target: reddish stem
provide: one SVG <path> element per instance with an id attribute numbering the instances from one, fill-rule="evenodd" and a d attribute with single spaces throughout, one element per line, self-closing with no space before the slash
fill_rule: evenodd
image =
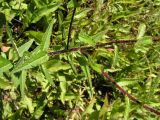
<path id="1" fill-rule="evenodd" d="M 112 79 L 114 78 L 112 78 L 107 74 L 109 73 L 105 73 L 107 72 L 102 71 L 102 75 L 106 78 L 116 86 L 116 88 L 119 88 L 117 89 L 129 98 L 129 99 L 138 104 L 143 106 L 146 110 L 152 113 L 156 113 L 155 114 L 160 116 L 160 111 L 159 111 L 152 107 L 142 103 L 142 102 L 132 95 L 130 94 L 126 91 L 120 86 L 115 82 L 116 81 Z"/>

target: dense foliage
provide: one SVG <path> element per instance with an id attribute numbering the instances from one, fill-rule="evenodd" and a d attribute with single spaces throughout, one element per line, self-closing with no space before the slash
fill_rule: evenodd
<path id="1" fill-rule="evenodd" d="M 13 120 L 24 119 L 41 119 L 45 120 L 60 119 L 70 119 L 77 120 L 81 119 L 100 120 L 153 120 L 158 119 L 158 116 L 149 111 L 145 110 L 141 105 L 131 102 L 129 98 L 121 93 L 117 88 L 102 75 L 101 71 L 103 70 L 108 73 L 120 86 L 145 104 L 153 107 L 158 110 L 160 106 L 160 43 L 151 40 L 160 35 L 160 0 L 70 0 L 0 0 L 0 49 L 1 47 L 0 59 L 0 119 L 9 119 Z M 86 49 L 73 51 L 62 53 L 60 52 L 56 55 L 50 54 L 60 50 L 83 47 L 84 46 L 93 46 Z M 113 43 L 104 47 L 93 47 L 98 44 L 114 41 L 122 41 L 120 44 Z M 123 40 L 136 40 L 136 43 L 125 44 Z"/>

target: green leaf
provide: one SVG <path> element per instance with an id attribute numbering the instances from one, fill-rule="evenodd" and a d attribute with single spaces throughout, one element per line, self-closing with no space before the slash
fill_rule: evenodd
<path id="1" fill-rule="evenodd" d="M 135 47 L 135 52 L 138 53 L 140 51 L 144 53 L 146 53 L 149 49 L 149 45 L 150 47 L 153 43 L 152 38 L 149 36 L 145 36 L 139 39 L 138 40 L 136 43 L 134 49 Z"/>
<path id="2" fill-rule="evenodd" d="M 137 39 L 139 39 L 143 37 L 145 33 L 146 29 L 146 25 L 143 23 L 142 22 L 138 28 L 138 32 Z"/>
<path id="3" fill-rule="evenodd" d="M 50 38 L 52 33 L 53 24 L 54 24 L 56 20 L 54 20 L 56 19 L 52 20 L 47 29 L 42 38 L 42 41 L 40 45 L 41 47 L 42 52 L 43 51 L 47 51 L 49 47 L 50 42 Z"/>
<path id="4" fill-rule="evenodd" d="M 9 3 L 12 7 L 12 9 L 19 10 L 26 10 L 28 6 L 27 5 L 27 4 L 20 2 L 14 1 L 12 1 Z"/>
<path id="5" fill-rule="evenodd" d="M 129 119 L 130 107 L 130 102 L 128 97 L 126 95 L 125 98 L 125 105 L 126 103 L 125 109 L 124 120 L 128 120 Z"/>
<path id="6" fill-rule="evenodd" d="M 77 95 L 72 93 L 68 93 L 68 91 L 65 95 L 65 100 L 67 101 L 77 99 L 77 97 L 80 97 Z"/>
<path id="7" fill-rule="evenodd" d="M 10 9 L 5 9 L 4 12 L 6 20 L 6 21 L 10 23 L 13 18 L 14 18 L 16 13 Z"/>
<path id="8" fill-rule="evenodd" d="M 36 23 L 38 21 L 44 16 L 50 14 L 52 12 L 56 11 L 60 5 L 59 3 L 55 3 L 57 4 L 53 4 L 45 6 L 44 6 L 34 12 L 31 19 L 32 19 L 32 23 Z"/>
<path id="9" fill-rule="evenodd" d="M 44 33 L 37 31 L 29 31 L 25 32 L 26 35 L 32 38 L 34 38 L 36 43 L 39 44 L 41 43 L 43 35 L 44 35 Z"/>
<path id="10" fill-rule="evenodd" d="M 92 69 L 99 73 L 101 73 L 102 69 L 103 69 L 103 65 L 99 64 L 97 64 L 93 57 L 89 57 L 89 64 Z"/>
<path id="11" fill-rule="evenodd" d="M 118 84 L 119 85 L 123 87 L 123 86 L 134 85 L 138 83 L 140 81 L 130 80 L 128 81 L 123 81 L 117 82 Z"/>
<path id="12" fill-rule="evenodd" d="M 90 45 L 95 45 L 96 44 L 94 40 L 93 40 L 91 36 L 87 35 L 85 32 L 81 32 L 79 35 L 79 40 L 82 42 L 86 43 Z"/>
<path id="13" fill-rule="evenodd" d="M 78 0 L 70 0 L 68 3 L 68 8 L 75 8 L 80 6 L 77 1 Z"/>
<path id="14" fill-rule="evenodd" d="M 18 87 L 20 84 L 20 80 L 18 76 L 14 74 L 11 74 L 11 79 L 13 83 L 13 85 L 15 88 L 19 88 Z"/>
<path id="15" fill-rule="evenodd" d="M 96 3 L 96 7 L 98 11 L 102 11 L 101 10 L 103 6 L 104 0 L 98 0 Z"/>
<path id="16" fill-rule="evenodd" d="M 5 90 L 10 89 L 11 89 L 12 85 L 10 82 L 0 77 L 0 88 Z"/>
<path id="17" fill-rule="evenodd" d="M 32 55 L 34 55 L 41 51 L 47 51 L 49 47 L 51 34 L 52 34 L 52 28 L 55 21 L 55 20 L 56 19 L 52 20 L 47 29 L 45 33 L 43 34 L 40 45 L 35 48 L 32 52 Z"/>
<path id="18" fill-rule="evenodd" d="M 34 115 L 35 119 L 39 119 L 42 115 L 44 112 L 44 108 L 46 105 L 48 101 L 45 99 L 45 101 L 44 99 L 40 105 L 39 104 L 34 113 Z M 41 101 L 40 100 L 40 102 L 41 102 Z"/>
<path id="19" fill-rule="evenodd" d="M 105 36 L 106 32 L 107 31 L 103 31 L 99 32 L 92 36 L 92 38 L 97 44 L 97 42 L 101 42 L 102 40 L 102 39 L 106 38 L 106 34 Z"/>
<path id="20" fill-rule="evenodd" d="M 99 117 L 100 118 L 98 119 L 105 120 L 106 112 L 107 114 L 109 106 L 108 99 L 107 94 L 106 94 L 102 108 L 100 110 Z"/>
<path id="21" fill-rule="evenodd" d="M 63 104 L 65 100 L 65 95 L 67 90 L 66 89 L 67 85 L 65 76 L 61 76 L 59 75 L 58 77 L 60 82 L 60 86 L 61 92 L 60 98 L 62 102 Z"/>
<path id="22" fill-rule="evenodd" d="M 25 94 L 25 90 L 24 92 L 25 88 L 25 84 L 26 78 L 27 75 L 25 70 L 22 70 L 20 78 L 20 86 L 21 98 L 23 101 Z"/>
<path id="23" fill-rule="evenodd" d="M 20 57 L 22 57 L 24 52 L 27 51 L 28 51 L 28 50 L 32 44 L 33 43 L 33 39 L 30 40 L 24 44 L 20 47 L 18 49 Z"/>
<path id="24" fill-rule="evenodd" d="M 34 108 L 33 104 L 32 99 L 26 96 L 25 96 L 23 100 L 22 102 L 21 100 L 21 107 L 23 107 L 29 110 L 30 113 L 33 113 L 34 112 Z"/>
<path id="25" fill-rule="evenodd" d="M 118 65 L 119 57 L 119 51 L 117 45 L 114 45 L 114 54 L 112 66 L 114 68 Z"/>
<path id="26" fill-rule="evenodd" d="M 37 8 L 39 8 L 44 7 L 42 6 L 46 4 L 44 2 L 46 1 L 38 0 L 34 0 L 34 4 L 35 3 Z"/>
<path id="27" fill-rule="evenodd" d="M 56 72 L 60 70 L 66 70 L 71 68 L 72 67 L 68 64 L 66 64 L 62 62 L 59 60 L 53 59 L 55 60 L 50 60 L 45 63 L 44 65 L 45 67 L 48 71 L 50 73 Z"/>
<path id="28" fill-rule="evenodd" d="M 111 21 L 113 22 L 118 20 L 119 19 L 125 18 L 129 18 L 129 17 L 138 15 L 140 12 L 139 8 L 137 11 L 131 11 L 127 10 L 127 11 L 116 12 L 116 13 L 111 16 L 113 16 Z"/>
<path id="29" fill-rule="evenodd" d="M 38 53 L 30 56 L 29 58 L 24 61 L 24 63 L 17 66 L 12 70 L 12 73 L 18 72 L 23 70 L 32 68 L 42 64 L 42 63 L 46 62 L 49 58 L 47 53 L 43 51 L 42 51 Z"/>
<path id="30" fill-rule="evenodd" d="M 82 71 L 83 71 L 89 85 L 90 90 L 89 91 L 90 98 L 94 97 L 93 96 L 93 90 L 91 76 L 90 71 L 87 61 L 85 57 L 81 56 L 82 57 L 77 57 L 77 59 L 82 69 Z"/>
<path id="31" fill-rule="evenodd" d="M 37 53 L 41 52 L 41 46 L 40 45 L 36 47 L 31 53 L 32 55 L 36 55 Z"/>
<path id="32" fill-rule="evenodd" d="M 82 9 L 82 10 L 76 13 L 74 17 L 75 19 L 79 19 L 84 18 L 91 9 Z"/>
<path id="33" fill-rule="evenodd" d="M 90 114 L 94 111 L 93 109 L 94 103 L 95 105 L 96 99 L 94 97 L 90 102 L 86 109 L 85 110 L 82 114 L 82 116 L 86 115 L 87 113 Z"/>
<path id="34" fill-rule="evenodd" d="M 118 1 L 117 2 L 117 3 L 130 4 L 135 4 L 136 2 L 136 0 L 120 0 Z"/>
<path id="35" fill-rule="evenodd" d="M 13 65 L 12 65 L 10 61 L 6 59 L 1 56 L 0 57 L 0 73 L 3 72 L 4 72 L 10 69 L 10 67 L 11 69 Z"/>
<path id="36" fill-rule="evenodd" d="M 52 78 L 48 71 L 48 69 L 45 69 L 47 68 L 43 65 L 42 64 L 42 69 L 45 76 L 45 77 L 52 86 L 54 85 L 53 79 Z"/>

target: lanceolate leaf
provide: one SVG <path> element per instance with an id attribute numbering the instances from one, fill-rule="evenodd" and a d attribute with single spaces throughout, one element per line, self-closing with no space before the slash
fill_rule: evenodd
<path id="1" fill-rule="evenodd" d="M 125 111 L 124 120 L 128 120 L 129 119 L 130 107 L 130 103 L 129 98 L 125 96 L 125 102 L 126 106 L 125 107 Z"/>
<path id="2" fill-rule="evenodd" d="M 40 52 L 39 52 L 36 54 L 31 55 L 28 59 L 25 60 L 23 64 L 18 65 L 15 69 L 13 69 L 12 73 L 13 73 L 27 69 L 29 69 L 37 66 L 40 65 L 48 60 L 49 57 L 48 56 L 46 52 L 42 51 Z"/>
<path id="3" fill-rule="evenodd" d="M 91 9 L 84 9 L 82 10 L 76 14 L 74 18 L 76 19 L 80 19 L 86 16 L 87 14 Z"/>
<path id="4" fill-rule="evenodd" d="M 6 59 L 1 56 L 0 57 L 0 73 L 3 72 L 4 72 L 10 69 L 10 67 L 11 69 L 13 65 L 12 65 L 10 61 Z"/>
<path id="5" fill-rule="evenodd" d="M 25 70 L 24 69 L 21 73 L 20 80 L 20 86 L 21 98 L 24 99 L 25 94 L 25 90 L 24 92 L 25 89 L 25 87 L 26 75 L 27 75 Z"/>
<path id="6" fill-rule="evenodd" d="M 119 53 L 118 48 L 115 44 L 114 46 L 114 55 L 112 67 L 115 68 L 117 66 L 119 58 L 118 53 L 119 55 L 118 51 Z"/>
<path id="7" fill-rule="evenodd" d="M 138 29 L 138 32 L 137 39 L 139 39 L 143 37 L 145 33 L 146 27 L 147 26 L 143 23 L 141 23 Z"/>
<path id="8" fill-rule="evenodd" d="M 18 49 L 20 57 L 22 57 L 24 52 L 27 51 L 28 51 L 28 50 L 32 44 L 33 43 L 33 39 L 24 44 L 20 47 Z"/>
<path id="9" fill-rule="evenodd" d="M 42 8 L 35 11 L 32 16 L 32 23 L 35 23 L 41 19 L 44 15 L 48 15 L 49 13 L 53 12 L 58 9 L 58 6 L 59 8 L 60 4 L 51 4 L 53 5 L 49 5 L 42 7 Z"/>
<path id="10" fill-rule="evenodd" d="M 42 52 L 43 51 L 47 51 L 48 47 L 49 48 L 51 33 L 52 35 L 52 28 L 55 21 L 55 20 L 56 19 L 52 20 L 47 29 L 42 38 L 42 41 L 40 45 L 41 45 Z"/>

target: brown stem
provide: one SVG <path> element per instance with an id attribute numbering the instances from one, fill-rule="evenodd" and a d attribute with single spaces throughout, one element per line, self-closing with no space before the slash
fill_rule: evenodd
<path id="1" fill-rule="evenodd" d="M 116 81 L 112 79 L 114 78 L 112 78 L 107 74 L 109 73 L 105 73 L 107 72 L 102 71 L 102 75 L 106 78 L 116 86 L 117 89 L 118 87 L 118 90 L 128 97 L 128 98 L 137 104 L 144 106 L 142 107 L 144 108 L 148 111 L 155 114 L 160 116 L 160 111 L 159 111 L 152 107 L 142 103 L 142 102 L 132 95 L 130 94 L 126 91 L 120 86 L 115 82 Z"/>
<path id="2" fill-rule="evenodd" d="M 74 48 L 62 50 L 60 50 L 53 52 L 48 53 L 49 55 L 49 56 L 53 57 L 57 55 L 66 53 L 71 52 L 80 51 L 78 50 L 83 51 L 90 49 L 99 48 L 100 48 L 115 44 L 125 44 L 129 45 L 134 43 L 138 40 L 113 40 L 110 42 L 102 43 L 98 43 L 94 46 L 86 46 Z M 155 42 L 160 42 L 160 37 L 154 37 L 153 40 Z"/>

